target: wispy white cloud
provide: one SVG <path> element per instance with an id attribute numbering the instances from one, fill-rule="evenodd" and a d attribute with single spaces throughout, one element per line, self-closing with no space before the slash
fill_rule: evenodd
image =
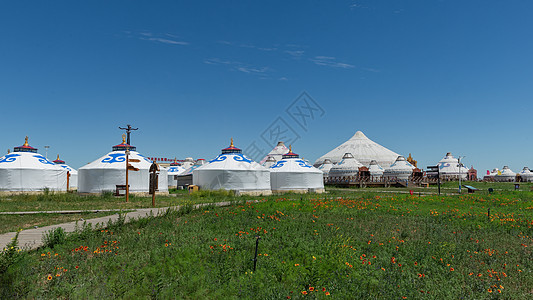
<path id="1" fill-rule="evenodd" d="M 316 57 L 310 59 L 310 62 L 311 61 L 317 65 L 324 66 L 328 66 L 330 67 L 347 69 L 355 68 L 355 66 L 350 64 L 336 61 L 336 57 L 324 56 L 314 56 Z"/>
<path id="2" fill-rule="evenodd" d="M 285 50 L 284 52 L 292 56 L 292 57 L 296 57 L 300 58 L 303 54 L 304 56 L 305 51 L 301 50 Z"/>
<path id="3" fill-rule="evenodd" d="M 189 45 L 189 42 L 179 41 L 168 39 L 155 37 L 151 37 L 149 38 L 139 38 L 142 40 L 154 41 L 166 44 L 177 45 Z"/>
<path id="4" fill-rule="evenodd" d="M 268 67 L 259 67 L 248 64 L 242 63 L 243 62 L 225 60 L 217 58 L 209 58 L 204 60 L 204 64 L 217 65 L 225 65 L 230 67 L 230 70 L 242 72 L 248 74 L 259 75 L 263 76 L 268 73 L 272 71 L 272 69 Z"/>
<path id="5" fill-rule="evenodd" d="M 180 40 L 178 36 L 170 33 L 155 33 L 147 31 L 143 31 L 137 33 L 129 31 L 123 31 L 131 38 L 136 38 L 140 40 L 155 42 L 161 43 L 169 45 L 189 45 L 189 42 L 184 41 Z"/>
<path id="6" fill-rule="evenodd" d="M 264 67 L 258 68 L 254 67 L 240 66 L 242 67 L 237 67 L 236 70 L 239 71 L 250 74 L 263 74 L 267 72 L 268 72 L 269 68 L 268 67 Z"/>

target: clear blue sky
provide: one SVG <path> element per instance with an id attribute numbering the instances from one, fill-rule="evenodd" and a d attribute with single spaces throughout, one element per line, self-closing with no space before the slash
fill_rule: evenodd
<path id="1" fill-rule="evenodd" d="M 50 145 L 49 158 L 58 154 L 76 168 L 105 154 L 122 139 L 118 127 L 129 123 L 141 128 L 132 137 L 133 144 L 146 156 L 212 158 L 234 138 L 236 146 L 244 149 L 255 140 L 267 148 L 260 134 L 280 116 L 300 137 L 294 144 L 295 151 L 312 161 L 346 140 L 359 130 L 375 141 L 403 155 L 410 153 L 424 166 L 436 163 L 447 151 L 466 156 L 465 163 L 476 167 L 482 175 L 487 169 L 507 165 L 517 172 L 525 165 L 533 167 L 532 117 L 533 113 L 533 1 L 438 1 L 434 0 L 400 1 L 182 1 L 4 1 L 0 2 L 0 79 L 1 125 L 0 152 L 22 144 L 25 135 L 30 136 L 30 144 L 44 154 L 44 145 Z M 305 90 L 325 112 L 309 120 L 304 130 L 284 111 Z"/>

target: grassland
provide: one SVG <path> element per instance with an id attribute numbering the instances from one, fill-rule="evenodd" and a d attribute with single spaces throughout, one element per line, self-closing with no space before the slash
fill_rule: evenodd
<path id="1" fill-rule="evenodd" d="M 528 299 L 533 296 L 532 256 L 533 196 L 531 192 L 502 192 L 491 195 L 427 196 L 396 195 L 369 192 L 359 193 L 344 191 L 321 195 L 270 197 L 259 203 L 241 203 L 225 208 L 210 207 L 199 210 L 183 210 L 126 224 L 112 224 L 105 230 L 85 229 L 45 248 L 30 252 L 7 251 L 2 256 L 0 266 L 0 298 L 97 298 L 110 297 L 133 298 L 141 297 L 168 298 L 329 298 L 457 298 L 478 299 L 493 298 Z M 254 249 L 259 235 L 257 270 L 253 272 Z"/>
<path id="2" fill-rule="evenodd" d="M 33 228 L 75 221 L 79 221 L 83 224 L 83 220 L 111 215 L 116 213 L 119 211 L 114 211 L 110 212 L 84 213 L 60 214 L 42 214 L 20 215 L 0 215 L 0 234 L 4 233 Z"/>

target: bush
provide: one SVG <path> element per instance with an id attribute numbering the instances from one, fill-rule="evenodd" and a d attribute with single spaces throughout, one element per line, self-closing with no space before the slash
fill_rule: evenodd
<path id="1" fill-rule="evenodd" d="M 66 240 L 66 236 L 67 236 L 65 232 L 62 227 L 58 227 L 49 231 L 43 235 L 42 241 L 45 247 L 54 248 L 54 246 L 62 243 Z"/>

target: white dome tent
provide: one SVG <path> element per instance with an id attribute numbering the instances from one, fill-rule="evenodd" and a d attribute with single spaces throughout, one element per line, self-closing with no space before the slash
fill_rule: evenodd
<path id="1" fill-rule="evenodd" d="M 383 176 L 389 180 L 393 180 L 408 181 L 413 172 L 415 167 L 408 162 L 403 156 L 398 156 L 395 162 L 386 169 L 385 170 Z"/>
<path id="2" fill-rule="evenodd" d="M 178 175 L 177 184 L 178 187 L 183 187 L 194 184 L 193 183 L 193 171 L 206 163 L 205 159 L 197 159 L 192 166 L 191 166 L 182 172 Z"/>
<path id="3" fill-rule="evenodd" d="M 181 166 L 184 170 L 186 170 L 194 165 L 195 163 L 194 159 L 190 157 L 186 157 L 184 161 Z"/>
<path id="4" fill-rule="evenodd" d="M 458 165 L 458 159 L 454 157 L 449 151 L 444 158 L 437 163 L 437 165 L 439 168 L 440 175 L 442 179 L 459 179 L 459 175 L 462 180 L 466 180 L 468 176 L 468 169 L 462 165 L 460 168 Z"/>
<path id="5" fill-rule="evenodd" d="M 276 163 L 276 159 L 274 157 L 270 156 L 268 156 L 265 162 L 261 164 L 266 168 L 269 168 Z"/>
<path id="6" fill-rule="evenodd" d="M 301 159 L 300 159 L 298 154 L 293 153 L 290 146 L 288 153 L 282 156 L 282 159 L 270 168 L 270 179 L 272 192 L 310 192 L 324 193 L 324 187 L 323 172 Z"/>
<path id="7" fill-rule="evenodd" d="M 67 171 L 53 163 L 37 152 L 38 149 L 31 147 L 28 143 L 28 137 L 26 137 L 24 145 L 14 148 L 14 152 L 6 155 L 0 158 L 0 191 L 32 192 L 48 190 L 53 191 L 66 191 L 67 183 Z"/>
<path id="8" fill-rule="evenodd" d="M 351 153 L 355 159 L 365 166 L 369 166 L 371 160 L 375 160 L 380 165 L 387 166 L 393 163 L 399 155 L 396 153 L 374 142 L 364 135 L 361 131 L 357 131 L 349 140 L 319 158 L 315 162 L 315 166 L 319 165 L 326 159 L 330 159 L 332 163 L 337 163 L 342 160 L 343 155 L 346 153 Z"/>
<path id="9" fill-rule="evenodd" d="M 222 149 L 222 153 L 206 164 L 193 171 L 193 184 L 198 186 L 202 189 L 209 190 L 233 190 L 243 194 L 267 195 L 271 194 L 270 177 L 270 171 L 254 161 L 242 154 L 242 150 L 233 146 L 233 139 L 231 139 L 231 144 L 229 148 Z"/>
<path id="10" fill-rule="evenodd" d="M 519 173 L 523 182 L 533 182 L 533 173 L 528 167 L 524 167 L 522 171 Z"/>
<path id="11" fill-rule="evenodd" d="M 369 168 L 369 172 L 372 180 L 375 181 L 380 180 L 383 176 L 384 173 L 384 169 L 374 160 L 373 159 L 370 163 Z"/>
<path id="12" fill-rule="evenodd" d="M 70 177 L 69 178 L 69 189 L 75 189 L 77 188 L 78 178 L 78 171 L 68 165 L 64 161 L 59 158 L 59 154 L 58 153 L 57 158 L 57 159 L 52 162 L 63 168 L 68 172 L 69 172 Z"/>
<path id="13" fill-rule="evenodd" d="M 262 159 L 259 163 L 264 166 L 265 163 L 269 157 L 273 158 L 276 162 L 280 160 L 281 160 L 283 155 L 289 152 L 289 148 L 285 146 L 284 142 L 280 141 L 279 141 L 277 145 Z"/>
<path id="14" fill-rule="evenodd" d="M 185 169 L 179 165 L 175 159 L 173 163 L 171 163 L 169 168 L 167 169 L 168 179 L 168 186 L 171 187 L 177 187 L 177 180 L 176 176 L 178 176 L 185 171 Z"/>
<path id="15" fill-rule="evenodd" d="M 323 176 L 325 180 L 328 176 L 331 168 L 334 166 L 330 159 L 325 159 L 324 162 L 317 168 L 323 172 Z"/>
<path id="16" fill-rule="evenodd" d="M 499 173 L 494 176 L 494 180 L 498 182 L 511 182 L 515 181 L 516 175 L 516 173 L 511 170 L 508 166 L 504 166 L 502 170 L 497 172 Z"/>
<path id="17" fill-rule="evenodd" d="M 328 176 L 328 182 L 334 183 L 332 182 L 344 181 L 348 180 L 353 179 L 358 175 L 359 168 L 363 166 L 351 153 L 345 153 L 341 161 L 334 165 L 330 170 Z"/>
<path id="18" fill-rule="evenodd" d="M 128 145 L 125 141 L 125 136 L 123 135 L 123 143 L 112 147 L 112 151 L 92 162 L 78 169 L 78 193 L 92 193 L 115 192 L 117 185 L 126 185 L 126 149 L 130 150 L 129 159 L 139 160 L 139 162 L 130 162 L 131 165 L 139 169 L 138 171 L 128 171 L 128 175 L 129 189 L 131 193 L 149 193 L 149 170 L 152 162 L 136 151 L 136 147 Z M 164 168 L 160 168 L 158 179 L 158 192 L 168 193 L 168 179 L 167 172 Z"/>

